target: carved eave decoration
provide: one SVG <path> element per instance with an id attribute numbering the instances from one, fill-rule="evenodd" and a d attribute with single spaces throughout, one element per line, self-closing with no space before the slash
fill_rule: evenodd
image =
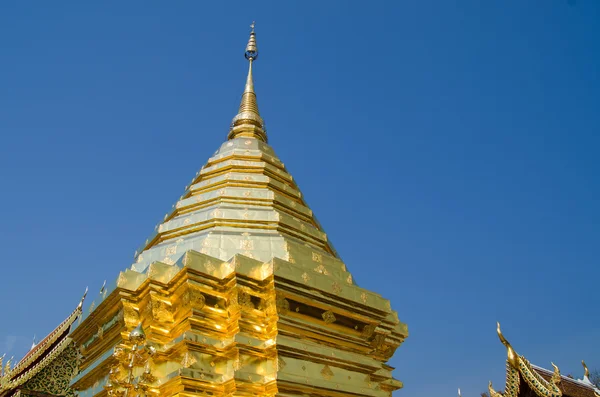
<path id="1" fill-rule="evenodd" d="M 57 327 L 40 342 L 36 345 L 11 369 L 8 364 L 0 379 L 0 395 L 4 395 L 8 391 L 13 390 L 30 380 L 54 360 L 72 343 L 72 339 L 68 337 L 72 325 L 82 313 L 82 307 L 87 291 L 86 292 L 75 310 Z"/>

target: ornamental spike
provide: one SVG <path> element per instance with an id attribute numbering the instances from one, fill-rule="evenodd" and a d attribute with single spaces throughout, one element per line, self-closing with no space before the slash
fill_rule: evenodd
<path id="1" fill-rule="evenodd" d="M 584 360 L 581 361 L 581 362 L 584 369 L 584 376 L 585 378 L 589 378 L 589 370 Z"/>
<path id="2" fill-rule="evenodd" d="M 88 291 L 88 287 L 87 286 L 83 295 L 77 308 L 79 310 L 81 310 L 83 306 L 83 304 L 87 295 Z"/>
<path id="3" fill-rule="evenodd" d="M 256 41 L 256 35 L 254 29 L 256 23 L 252 22 L 250 36 L 244 55 L 249 62 L 249 69 L 238 113 L 232 120 L 230 131 L 228 135 L 228 139 L 232 139 L 240 137 L 255 138 L 267 142 L 266 130 L 263 119 L 260 115 L 254 90 L 253 75 L 253 63 L 258 57 L 258 49 Z"/>
<path id="4" fill-rule="evenodd" d="M 508 360 L 512 367 L 514 368 L 518 368 L 518 356 L 517 354 L 510 344 L 503 335 L 500 327 L 500 323 L 498 321 L 497 324 L 497 333 L 499 337 L 500 340 L 507 349 L 507 354 Z"/>

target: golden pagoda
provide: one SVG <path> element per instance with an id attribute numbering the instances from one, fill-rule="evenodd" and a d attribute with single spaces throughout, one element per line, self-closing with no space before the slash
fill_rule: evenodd
<path id="1" fill-rule="evenodd" d="M 76 373 L 70 380 L 68 392 L 83 397 L 110 396 L 389 396 L 403 384 L 391 376 L 393 368 L 385 364 L 408 335 L 407 327 L 390 307 L 390 302 L 376 293 L 358 287 L 307 204 L 293 178 L 268 144 L 266 128 L 258 108 L 253 79 L 253 65 L 259 56 L 253 24 L 245 54 L 249 70 L 238 113 L 233 119 L 227 139 L 194 177 L 172 209 L 136 253 L 133 265 L 121 273 L 112 285 L 104 286 L 79 323 L 68 334 L 70 346 L 77 346 Z M 18 389 L 8 386 L 0 389 L 0 397 L 16 395 Z M 36 391 L 35 396 L 70 395 L 66 394 L 45 394 Z"/>

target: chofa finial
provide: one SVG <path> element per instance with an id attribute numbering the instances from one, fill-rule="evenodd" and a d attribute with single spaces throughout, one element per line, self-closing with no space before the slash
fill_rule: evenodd
<path id="1" fill-rule="evenodd" d="M 517 368 L 518 366 L 518 356 L 517 354 L 510 344 L 506 339 L 502 333 L 499 322 L 497 322 L 497 333 L 498 335 L 500 340 L 507 349 L 507 354 L 509 363 L 514 367 L 512 368 Z"/>
<path id="2" fill-rule="evenodd" d="M 589 370 L 585 362 L 584 361 L 583 359 L 581 362 L 584 369 L 584 378 L 589 378 L 590 372 L 589 374 Z"/>
<path id="3" fill-rule="evenodd" d="M 85 291 L 82 297 L 78 306 L 78 310 L 81 310 L 83 306 L 83 304 L 87 295 L 88 291 L 88 287 L 86 287 Z"/>
<path id="4" fill-rule="evenodd" d="M 561 381 L 561 376 L 559 368 L 552 362 L 551 363 L 551 364 L 554 370 L 553 369 L 553 374 L 550 381 L 552 383 L 555 385 L 558 385 Z"/>

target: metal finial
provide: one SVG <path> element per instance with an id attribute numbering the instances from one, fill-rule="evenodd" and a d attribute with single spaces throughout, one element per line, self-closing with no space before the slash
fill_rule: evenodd
<path id="1" fill-rule="evenodd" d="M 258 58 L 258 50 L 254 28 L 256 23 L 252 22 L 250 36 L 245 52 L 245 57 L 249 62 L 249 68 L 245 86 L 240 106 L 237 115 L 233 118 L 228 136 L 228 139 L 234 139 L 239 137 L 254 138 L 267 142 L 266 130 L 263 119 L 260 115 L 254 90 L 253 73 L 253 62 Z"/>
<path id="2" fill-rule="evenodd" d="M 589 377 L 589 370 L 585 362 L 584 361 L 583 359 L 582 361 L 581 361 L 584 368 L 584 377 L 590 378 Z"/>
<path id="3" fill-rule="evenodd" d="M 83 306 L 83 304 L 87 295 L 88 291 L 88 287 L 86 287 L 85 291 L 82 297 L 78 306 L 78 309 L 81 310 Z"/>
<path id="4" fill-rule="evenodd" d="M 254 28 L 255 26 L 255 22 L 254 22 L 250 25 L 251 29 L 250 36 L 246 49 L 245 54 L 245 58 L 249 60 L 250 61 L 256 60 L 258 56 L 258 50 L 256 42 L 255 32 Z"/>
<path id="5" fill-rule="evenodd" d="M 556 385 L 561 382 L 561 377 L 559 368 L 552 362 L 551 363 L 551 364 L 554 369 L 553 374 L 551 378 L 550 382 Z"/>
<path id="6" fill-rule="evenodd" d="M 254 20 L 250 26 L 251 28 L 251 33 L 254 33 L 255 23 L 255 22 Z"/>
<path id="7" fill-rule="evenodd" d="M 458 388 L 458 397 L 462 397 L 461 390 L 462 389 Z"/>
<path id="8" fill-rule="evenodd" d="M 501 331 L 500 324 L 501 323 L 497 322 L 497 333 L 499 337 L 500 340 L 507 349 L 507 354 L 509 363 L 514 367 L 512 368 L 518 368 L 518 355 L 504 336 Z"/>

